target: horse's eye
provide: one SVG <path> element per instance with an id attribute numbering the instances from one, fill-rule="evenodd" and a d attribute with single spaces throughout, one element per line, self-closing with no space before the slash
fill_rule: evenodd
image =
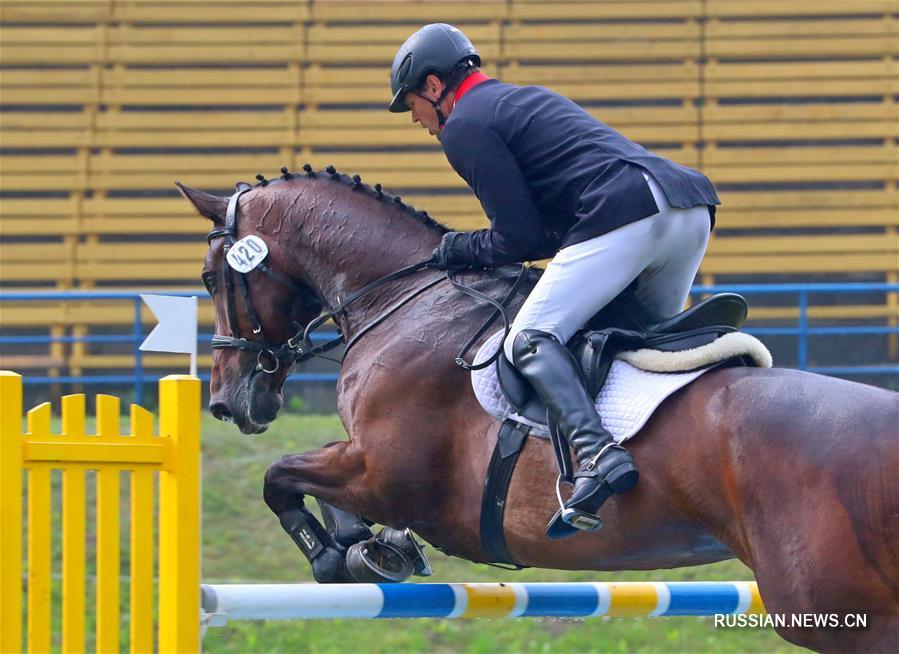
<path id="1" fill-rule="evenodd" d="M 216 286 L 217 278 L 217 274 L 214 272 L 204 272 L 201 277 L 203 283 L 210 295 L 214 293 Z"/>

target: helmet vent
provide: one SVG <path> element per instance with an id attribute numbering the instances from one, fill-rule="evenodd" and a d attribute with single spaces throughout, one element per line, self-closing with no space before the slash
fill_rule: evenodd
<path id="1" fill-rule="evenodd" d="M 409 52 L 404 59 L 400 65 L 397 74 L 397 79 L 401 84 L 405 82 L 409 74 L 412 65 L 413 53 Z"/>

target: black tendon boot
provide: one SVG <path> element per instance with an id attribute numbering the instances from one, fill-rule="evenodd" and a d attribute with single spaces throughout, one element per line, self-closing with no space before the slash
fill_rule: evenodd
<path id="1" fill-rule="evenodd" d="M 344 583 L 353 581 L 346 570 L 344 549 L 338 546 L 318 521 L 304 506 L 300 505 L 277 514 L 281 525 L 311 564 L 315 580 L 320 583 Z"/>
<path id="2" fill-rule="evenodd" d="M 316 498 L 326 530 L 340 547 L 347 548 L 356 543 L 375 536 L 368 525 L 362 517 L 340 509 L 328 503 Z"/>
<path id="3" fill-rule="evenodd" d="M 550 416 L 573 449 L 579 466 L 574 475 L 575 483 L 572 495 L 565 503 L 562 520 L 578 529 L 594 530 L 601 526 L 599 519 L 589 520 L 610 495 L 630 490 L 637 482 L 639 475 L 633 458 L 623 447 L 615 443 L 610 433 L 603 427 L 592 398 L 588 395 L 579 367 L 570 352 L 553 335 L 537 330 L 522 330 L 513 341 L 513 364 L 534 388 L 547 407 Z M 549 532 L 550 537 L 563 537 L 577 532 L 573 530 Z"/>

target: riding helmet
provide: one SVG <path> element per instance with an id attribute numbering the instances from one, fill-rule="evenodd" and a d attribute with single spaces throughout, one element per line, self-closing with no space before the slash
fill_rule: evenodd
<path id="1" fill-rule="evenodd" d="M 390 112 L 399 113 L 410 110 L 404 100 L 406 93 L 417 90 L 428 74 L 444 75 L 451 72 L 459 63 L 471 60 L 474 66 L 480 66 L 481 62 L 479 54 L 471 42 L 459 29 L 444 23 L 433 23 L 424 26 L 408 38 L 400 48 L 395 56 L 391 71 L 391 90 L 393 98 L 388 108 Z"/>

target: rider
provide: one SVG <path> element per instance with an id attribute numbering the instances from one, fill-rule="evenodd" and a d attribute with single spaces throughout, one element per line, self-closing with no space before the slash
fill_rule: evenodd
<path id="1" fill-rule="evenodd" d="M 396 54 L 391 71 L 391 112 L 411 111 L 412 120 L 438 138 L 451 165 L 477 194 L 491 227 L 470 232 L 447 232 L 434 253 L 434 266 L 447 269 L 489 267 L 553 257 L 518 314 L 504 343 L 504 354 L 535 389 L 573 449 L 578 463 L 574 489 L 564 508 L 593 515 L 611 494 L 632 489 L 639 477 L 633 457 L 605 429 L 566 342 L 591 317 L 635 281 L 635 296 L 649 309 L 667 318 L 682 310 L 708 241 L 718 200 L 713 184 L 701 173 L 650 152 L 594 118 L 572 101 L 545 88 L 502 83 L 479 72 L 480 56 L 468 38 L 455 27 L 441 23 L 426 25 L 408 38 Z"/>

